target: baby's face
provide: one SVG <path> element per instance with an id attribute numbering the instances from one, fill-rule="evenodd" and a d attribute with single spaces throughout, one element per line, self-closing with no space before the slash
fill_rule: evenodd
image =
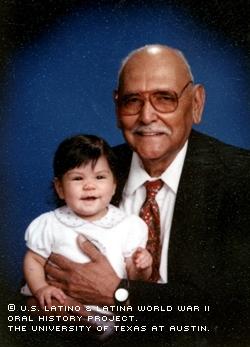
<path id="1" fill-rule="evenodd" d="M 107 211 L 107 207 L 111 200 L 115 192 L 116 186 L 115 180 L 112 172 L 105 157 L 101 156 L 97 161 L 94 167 L 91 161 L 86 165 L 82 165 L 79 167 L 74 168 L 66 172 L 63 176 L 61 180 L 56 180 L 55 185 L 58 194 L 61 199 L 65 200 L 66 204 L 78 215 L 83 218 L 89 220 L 95 220 L 99 219 L 105 215 Z"/>

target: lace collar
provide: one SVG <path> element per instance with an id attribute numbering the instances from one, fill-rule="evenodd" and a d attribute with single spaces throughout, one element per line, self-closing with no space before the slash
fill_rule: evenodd
<path id="1" fill-rule="evenodd" d="M 109 205 L 107 214 L 100 219 L 95 221 L 91 221 L 85 220 L 74 213 L 69 207 L 65 206 L 60 207 L 55 210 L 54 211 L 56 218 L 63 224 L 70 227 L 80 227 L 85 225 L 88 224 L 96 225 L 96 226 L 105 228 L 109 228 L 113 227 L 119 223 L 126 217 L 125 213 L 116 207 L 112 205 Z"/>

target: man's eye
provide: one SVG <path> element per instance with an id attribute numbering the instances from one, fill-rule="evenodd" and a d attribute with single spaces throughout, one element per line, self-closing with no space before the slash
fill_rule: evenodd
<path id="1" fill-rule="evenodd" d="M 173 94 L 169 93 L 156 93 L 154 96 L 155 99 L 160 102 L 170 102 L 175 100 L 175 96 Z"/>
<path id="2" fill-rule="evenodd" d="M 128 106 L 126 105 L 136 104 L 141 102 L 140 98 L 136 97 L 131 97 L 127 98 L 124 98 L 123 101 L 123 105 Z"/>

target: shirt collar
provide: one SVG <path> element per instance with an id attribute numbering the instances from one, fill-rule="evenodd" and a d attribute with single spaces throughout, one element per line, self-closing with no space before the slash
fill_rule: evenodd
<path id="1" fill-rule="evenodd" d="M 161 178 L 166 185 L 176 194 L 177 192 L 179 182 L 184 162 L 187 150 L 188 140 L 184 145 L 168 168 L 164 171 L 160 177 L 151 177 L 144 169 L 141 161 L 137 153 L 133 152 L 132 160 L 128 178 L 127 182 L 124 189 L 124 195 L 131 195 L 141 186 L 148 180 L 151 181 L 156 179 Z"/>
<path id="2" fill-rule="evenodd" d="M 99 220 L 91 221 L 85 220 L 74 213 L 69 207 L 65 205 L 55 210 L 54 211 L 56 218 L 63 224 L 69 227 L 73 227 L 75 228 L 83 226 L 87 224 L 93 224 L 93 225 L 105 228 L 109 228 L 113 227 L 122 221 L 126 216 L 121 210 L 112 205 L 109 205 L 107 214 L 100 219 Z"/>

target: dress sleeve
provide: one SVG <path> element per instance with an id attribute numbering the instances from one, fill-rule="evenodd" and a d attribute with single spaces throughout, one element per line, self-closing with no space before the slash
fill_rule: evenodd
<path id="1" fill-rule="evenodd" d="M 25 236 L 26 246 L 31 250 L 45 258 L 48 258 L 51 252 L 52 247 L 53 243 L 53 238 L 51 225 L 50 220 L 51 222 L 51 212 L 49 212 L 41 215 L 31 222 L 31 223 L 28 227 L 25 232 Z"/>
<path id="2" fill-rule="evenodd" d="M 123 252 L 123 256 L 126 257 L 131 257 L 135 250 L 139 247 L 145 248 L 146 246 L 147 241 L 148 237 L 148 228 L 146 224 L 142 219 L 135 215 L 130 215 L 128 218 L 126 226 L 126 242 L 124 242 Z"/>

